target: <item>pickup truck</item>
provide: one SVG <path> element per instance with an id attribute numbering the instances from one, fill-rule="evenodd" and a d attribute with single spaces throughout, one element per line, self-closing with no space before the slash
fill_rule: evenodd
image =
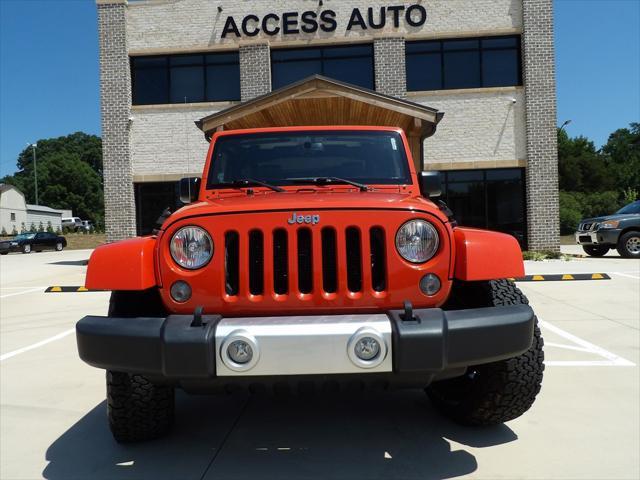
<path id="1" fill-rule="evenodd" d="M 518 240 L 509 235 L 458 226 L 442 201 L 438 173 L 416 171 L 404 131 L 391 127 L 315 126 L 221 131 L 212 136 L 202 177 L 181 180 L 181 200 L 188 205 L 165 217 L 155 235 L 129 239 L 98 247 L 89 260 L 85 287 L 112 291 L 108 316 L 85 316 L 76 326 L 79 355 L 87 364 L 106 370 L 107 410 L 111 430 L 117 442 L 140 441 L 160 436 L 170 430 L 174 417 L 174 394 L 176 387 L 190 393 L 223 392 L 232 389 L 303 389 L 404 387 L 424 389 L 436 407 L 451 418 L 466 425 L 492 425 L 513 419 L 528 411 L 541 387 L 544 367 L 543 340 L 533 311 L 523 293 L 508 279 L 525 274 Z"/>

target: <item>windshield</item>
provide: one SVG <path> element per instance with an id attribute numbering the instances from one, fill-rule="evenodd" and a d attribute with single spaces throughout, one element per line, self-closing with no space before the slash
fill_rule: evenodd
<path id="1" fill-rule="evenodd" d="M 36 236 L 35 235 L 34 233 L 27 233 L 25 234 L 20 234 L 15 237 L 15 240 L 27 240 L 32 239 Z"/>
<path id="2" fill-rule="evenodd" d="M 217 139 L 214 150 L 206 188 L 224 188 L 237 181 L 251 179 L 266 182 L 272 185 L 300 185 L 300 179 L 324 177 L 336 177 L 365 184 L 381 184 L 398 185 L 411 183 L 409 169 L 401 137 L 397 132 L 377 131 L 300 131 L 296 132 L 261 133 L 224 136 Z"/>
<path id="3" fill-rule="evenodd" d="M 632 203 L 627 205 L 616 212 L 616 214 L 640 214 L 640 201 L 636 201 Z"/>

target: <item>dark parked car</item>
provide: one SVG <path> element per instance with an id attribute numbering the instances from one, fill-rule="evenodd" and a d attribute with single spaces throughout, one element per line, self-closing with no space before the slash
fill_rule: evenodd
<path id="1" fill-rule="evenodd" d="M 640 199 L 624 207 L 612 215 L 587 219 L 581 221 L 575 234 L 577 243 L 583 246 L 584 251 L 590 256 L 599 257 L 604 255 L 611 249 L 616 248 L 622 257 L 631 258 L 640 258 Z"/>
<path id="2" fill-rule="evenodd" d="M 43 232 L 37 233 L 26 233 L 18 235 L 13 239 L 0 242 L 0 254 L 5 255 L 11 252 L 31 253 L 33 251 L 52 250 L 61 251 L 67 246 L 67 242 L 65 238 L 54 233 Z"/>

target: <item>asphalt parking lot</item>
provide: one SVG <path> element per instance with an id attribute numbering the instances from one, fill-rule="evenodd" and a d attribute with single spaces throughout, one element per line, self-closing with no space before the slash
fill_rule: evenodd
<path id="1" fill-rule="evenodd" d="M 276 398 L 268 396 L 177 396 L 177 424 L 172 436 L 145 444 L 121 446 L 113 441 L 106 425 L 104 372 L 87 366 L 77 358 L 73 324 L 85 314 L 106 314 L 108 293 L 42 293 L 48 285 L 82 285 L 86 268 L 81 264 L 90 254 L 89 250 L 2 256 L 0 260 L 0 475 L 1 479 L 180 479 L 261 478 L 428 479 L 462 477 L 485 479 L 640 479 L 640 261 L 609 257 L 526 263 L 527 274 L 576 273 L 608 273 L 612 280 L 521 283 L 540 319 L 546 346 L 547 367 L 542 391 L 531 412 L 516 420 L 490 429 L 463 428 L 440 417 L 421 391 L 402 391 L 361 395 Z"/>

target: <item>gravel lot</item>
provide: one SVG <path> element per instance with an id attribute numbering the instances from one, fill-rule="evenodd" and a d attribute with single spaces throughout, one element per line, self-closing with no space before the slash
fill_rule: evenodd
<path id="1" fill-rule="evenodd" d="M 104 372 L 84 365 L 77 357 L 73 326 L 85 314 L 106 314 L 108 293 L 42 293 L 48 285 L 82 285 L 89 250 L 2 256 L 0 262 L 0 479 L 114 479 L 327 478 L 364 479 L 378 478 L 423 479 L 460 477 L 490 479 L 640 479 L 640 372 L 640 261 L 621 259 L 615 255 L 566 261 L 527 262 L 527 274 L 562 273 L 609 273 L 612 280 L 576 282 L 529 282 L 520 284 L 540 318 L 546 342 L 547 370 L 540 398 L 528 414 L 503 426 L 487 429 L 462 428 L 438 416 L 422 391 L 403 391 L 352 397 L 324 396 L 287 398 L 232 396 L 177 396 L 177 422 L 174 434 L 162 440 L 125 447 L 114 443 L 107 427 L 104 398 Z"/>

